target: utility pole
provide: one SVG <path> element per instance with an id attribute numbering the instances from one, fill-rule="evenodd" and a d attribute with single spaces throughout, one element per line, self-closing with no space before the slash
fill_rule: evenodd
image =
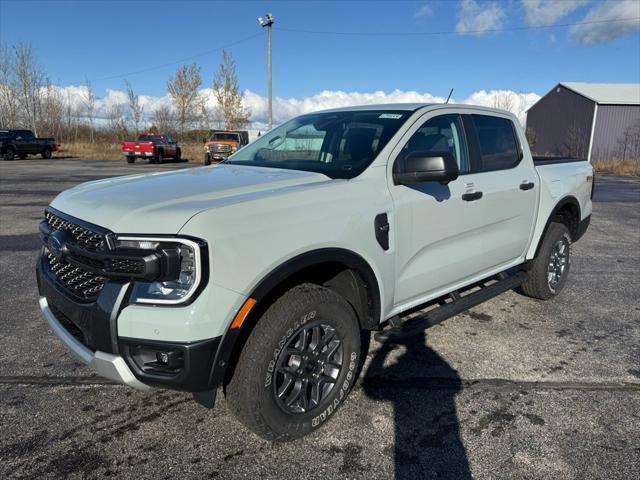
<path id="1" fill-rule="evenodd" d="M 268 36 L 267 68 L 268 72 L 268 129 L 272 130 L 272 26 L 274 22 L 273 14 L 269 13 L 263 18 L 259 16 L 258 21 L 262 27 L 267 28 Z"/>

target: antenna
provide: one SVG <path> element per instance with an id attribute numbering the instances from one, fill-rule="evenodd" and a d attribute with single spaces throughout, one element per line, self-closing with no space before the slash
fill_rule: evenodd
<path id="1" fill-rule="evenodd" d="M 454 89 L 452 88 L 450 91 L 448 96 L 445 102 L 445 104 L 448 104 L 451 97 Z"/>

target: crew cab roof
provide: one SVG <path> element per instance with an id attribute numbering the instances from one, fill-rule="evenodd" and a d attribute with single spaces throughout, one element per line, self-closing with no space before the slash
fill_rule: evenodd
<path id="1" fill-rule="evenodd" d="M 371 104 L 345 107 L 323 110 L 316 113 L 336 112 L 359 111 L 366 111 L 370 110 L 379 111 L 407 111 L 414 112 L 421 109 L 429 107 L 442 107 L 446 105 L 443 103 L 389 103 L 385 104 Z M 510 114 L 510 112 L 494 108 L 465 104 L 458 104 L 450 103 L 445 106 L 450 107 L 461 108 L 483 112 L 499 113 L 504 114 Z"/>

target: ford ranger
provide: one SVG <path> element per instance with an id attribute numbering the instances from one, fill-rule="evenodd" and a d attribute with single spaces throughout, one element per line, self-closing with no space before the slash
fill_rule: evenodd
<path id="1" fill-rule="evenodd" d="M 177 171 L 105 179 L 82 184 L 58 195 L 47 209 L 39 230 L 43 247 L 36 266 L 42 316 L 71 351 L 100 375 L 138 389 L 169 388 L 192 392 L 197 401 L 212 408 L 217 388 L 222 386 L 229 407 L 248 428 L 267 439 L 281 441 L 300 437 L 323 425 L 346 399 L 366 354 L 361 341 L 374 329 L 385 339 L 402 332 L 403 313 L 439 302 L 431 318 L 443 319 L 511 288 L 543 301 L 561 293 L 569 274 L 571 245 L 586 231 L 592 210 L 593 172 L 590 163 L 569 158 L 539 163 L 531 157 L 524 132 L 514 115 L 493 109 L 450 104 L 398 104 L 345 108 L 302 115 L 274 129 L 217 165 Z"/>
<path id="2" fill-rule="evenodd" d="M 121 143 L 122 153 L 125 156 L 127 163 L 134 163 L 136 158 L 145 158 L 149 160 L 149 163 L 157 163 L 162 164 L 165 158 L 173 158 L 176 160 L 181 160 L 181 149 L 177 142 L 174 141 L 170 135 L 166 134 L 141 133 L 135 141 L 124 141 Z"/>

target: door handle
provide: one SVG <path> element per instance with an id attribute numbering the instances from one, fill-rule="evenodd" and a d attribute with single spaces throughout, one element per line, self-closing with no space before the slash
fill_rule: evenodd
<path id="1" fill-rule="evenodd" d="M 534 182 L 524 182 L 520 184 L 519 188 L 524 191 L 532 189 L 535 186 Z"/>
<path id="2" fill-rule="evenodd" d="M 462 195 L 462 199 L 465 201 L 474 201 L 479 199 L 482 198 L 483 194 L 480 190 L 476 192 L 470 193 L 466 193 Z"/>

